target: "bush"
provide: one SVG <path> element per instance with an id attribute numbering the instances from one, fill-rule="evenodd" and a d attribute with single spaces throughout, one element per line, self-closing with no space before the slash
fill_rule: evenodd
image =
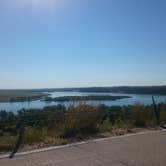
<path id="1" fill-rule="evenodd" d="M 96 133 L 97 131 L 97 124 L 101 121 L 101 117 L 102 118 L 100 113 L 97 109 L 97 107 L 90 106 L 86 105 L 80 105 L 76 107 L 71 106 L 69 109 L 69 112 L 66 114 L 65 119 L 65 123 L 64 123 L 61 135 L 63 137 L 72 137 L 77 135 L 78 134 L 85 134 Z"/>
<path id="2" fill-rule="evenodd" d="M 156 122 L 155 113 L 154 115 L 153 107 L 151 106 L 145 106 L 137 104 L 133 106 L 132 106 L 131 110 L 133 113 L 133 117 L 134 125 L 140 127 L 152 127 L 156 126 L 157 123 Z"/>
<path id="3" fill-rule="evenodd" d="M 99 127 L 99 131 L 102 132 L 111 131 L 111 130 L 113 126 L 109 119 L 107 119 L 102 123 L 104 124 L 99 124 L 98 127 Z"/>
<path id="4" fill-rule="evenodd" d="M 39 130 L 39 129 L 32 127 L 27 127 L 25 131 L 24 137 L 23 140 L 25 144 L 28 143 L 43 142 L 44 142 L 46 138 L 48 135 L 47 129 L 45 128 L 44 130 L 44 128 Z"/>
<path id="5" fill-rule="evenodd" d="M 4 152 L 8 151 L 13 150 L 14 146 L 16 143 L 16 138 L 17 140 L 16 136 L 3 136 L 1 137 L 0 138 L 0 152 Z"/>

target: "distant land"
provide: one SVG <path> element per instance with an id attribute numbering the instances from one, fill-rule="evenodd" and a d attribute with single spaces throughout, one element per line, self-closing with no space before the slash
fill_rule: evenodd
<path id="1" fill-rule="evenodd" d="M 103 100 L 107 101 L 111 101 L 127 98 L 131 98 L 128 96 L 112 96 L 106 95 L 102 96 L 92 95 L 90 96 L 72 96 L 56 97 L 55 98 L 47 97 L 43 100 L 45 101 L 49 101 L 53 102 L 51 101 L 58 102 L 62 102 L 77 101 L 105 101 Z"/>
<path id="2" fill-rule="evenodd" d="M 166 87 L 165 85 L 163 86 L 126 86 L 108 87 L 90 87 L 72 88 L 52 88 L 34 89 L 1 89 L 0 92 L 0 102 L 15 102 L 32 101 L 42 99 L 42 98 L 47 96 L 48 94 L 42 92 L 51 92 L 58 91 L 56 92 L 69 91 L 83 92 L 100 93 L 115 93 L 134 94 L 140 94 L 159 95 L 166 95 Z"/>
<path id="3" fill-rule="evenodd" d="M 37 92 L 30 90 L 0 90 L 0 102 L 19 102 L 32 101 L 41 99 L 43 97 L 47 96 L 47 94 L 41 92 Z"/>
<path id="4" fill-rule="evenodd" d="M 135 94 L 151 94 L 166 95 L 166 86 L 122 86 L 118 87 L 100 87 L 84 88 L 79 88 L 78 91 L 81 92 L 98 92 L 105 93 L 103 92 L 108 93 L 106 92 L 118 93 Z"/>
<path id="5" fill-rule="evenodd" d="M 88 87 L 72 88 L 53 88 L 37 89 L 33 89 L 33 91 L 38 92 L 45 92 L 62 91 L 68 91 L 85 92 L 108 93 L 118 93 L 135 94 L 141 94 L 162 95 L 166 95 L 166 85 L 162 85 L 164 86 L 125 86 L 109 87 Z"/>

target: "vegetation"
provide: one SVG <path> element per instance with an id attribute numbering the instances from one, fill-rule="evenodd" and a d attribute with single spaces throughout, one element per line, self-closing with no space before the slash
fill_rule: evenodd
<path id="1" fill-rule="evenodd" d="M 45 101 L 49 101 L 62 102 L 77 101 L 105 101 L 103 100 L 111 101 L 120 99 L 129 98 L 131 97 L 127 96 L 112 96 L 108 95 L 100 96 L 102 95 L 97 96 L 94 95 L 90 96 L 72 96 L 56 97 L 55 98 L 47 97 L 43 100 Z"/>
<path id="2" fill-rule="evenodd" d="M 166 86 L 118 86 L 120 87 L 116 86 L 118 87 L 90 87 L 74 88 L 66 88 L 56 89 L 58 88 L 52 89 L 46 89 L 34 90 L 37 92 L 51 92 L 58 91 L 62 92 L 67 91 L 86 92 L 103 93 L 118 93 L 135 94 L 147 94 L 166 95 Z"/>
<path id="3" fill-rule="evenodd" d="M 31 91 L 33 90 L 0 90 L 0 102 L 17 102 L 32 101 L 42 99 L 40 98 L 44 97 L 48 95 L 46 93 Z"/>
<path id="4" fill-rule="evenodd" d="M 86 136 L 91 135 L 102 132 L 110 132 L 116 129 L 129 129 L 139 127 L 156 127 L 157 125 L 156 119 L 153 107 L 153 105 L 146 106 L 137 104 L 130 106 L 125 106 L 121 107 L 119 106 L 115 106 L 109 107 L 104 105 L 94 106 L 84 104 L 77 106 L 70 105 L 67 109 L 64 105 L 59 105 L 50 107 L 46 107 L 42 109 L 38 109 L 22 110 L 15 114 L 10 112 L 2 111 L 0 113 L 0 152 L 4 151 L 8 151 L 12 149 L 17 139 L 18 135 L 18 129 L 21 124 L 25 124 L 25 133 L 23 141 L 24 144 L 34 144 L 41 143 L 54 145 L 65 144 L 72 138 L 83 138 Z M 161 119 L 160 124 L 162 125 L 166 123 L 166 104 L 160 104 L 160 109 Z"/>
<path id="5" fill-rule="evenodd" d="M 101 93 L 99 92 L 104 93 L 109 93 L 107 92 L 114 93 L 118 93 L 135 94 L 151 94 L 155 95 L 153 94 L 162 95 L 166 95 L 166 86 L 122 86 L 118 87 L 100 87 L 84 88 L 80 88 L 72 89 L 80 92 L 90 92 Z"/>

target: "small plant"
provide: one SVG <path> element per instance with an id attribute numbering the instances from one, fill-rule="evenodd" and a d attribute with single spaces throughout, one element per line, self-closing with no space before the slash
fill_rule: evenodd
<path id="1" fill-rule="evenodd" d="M 99 131 L 102 132 L 111 131 L 111 130 L 113 127 L 112 123 L 108 120 L 110 119 L 106 119 L 103 123 L 104 124 L 99 124 L 98 127 L 99 127 Z"/>
<path id="2" fill-rule="evenodd" d="M 47 138 L 48 133 L 47 135 L 47 129 L 40 129 L 40 130 L 36 128 L 31 127 L 27 127 L 26 130 L 23 140 L 25 144 L 28 143 L 41 142 L 43 141 L 44 143 L 46 136 Z"/>
<path id="3" fill-rule="evenodd" d="M 0 152 L 4 152 L 13 150 L 13 148 L 16 142 L 16 138 L 17 140 L 16 136 L 4 136 L 0 137 Z"/>

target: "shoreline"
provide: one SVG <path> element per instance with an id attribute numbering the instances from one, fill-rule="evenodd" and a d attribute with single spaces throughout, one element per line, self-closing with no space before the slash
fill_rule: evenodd
<path id="1" fill-rule="evenodd" d="M 29 102 L 39 100 L 44 97 L 46 97 L 50 94 L 46 93 L 38 92 L 39 93 L 35 92 L 26 92 L 22 91 L 24 92 L 20 91 L 22 92 L 4 92 L 2 93 L 1 91 L 0 96 L 0 103 L 6 103 L 21 102 Z"/>

